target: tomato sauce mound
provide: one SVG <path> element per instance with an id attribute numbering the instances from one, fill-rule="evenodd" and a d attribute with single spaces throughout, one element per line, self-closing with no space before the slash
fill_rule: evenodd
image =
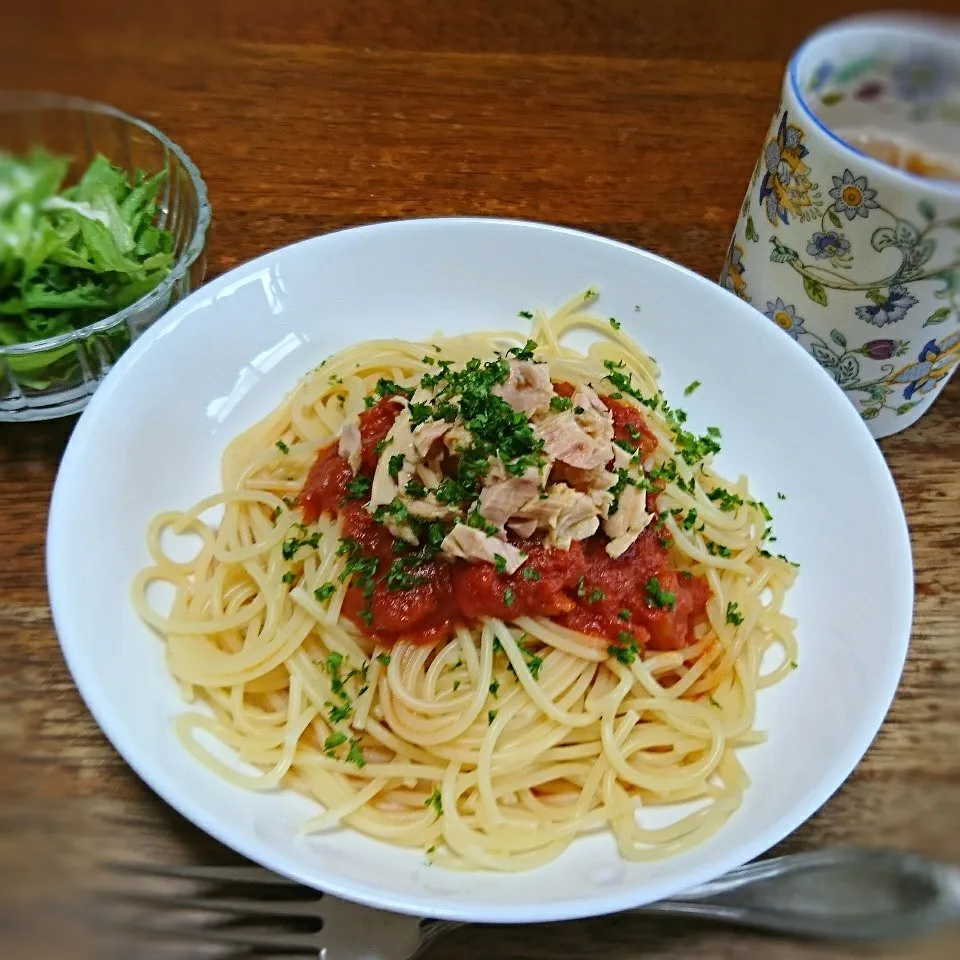
<path id="1" fill-rule="evenodd" d="M 550 618 L 560 625 L 594 638 L 599 646 L 634 644 L 650 650 L 677 650 L 692 643 L 694 626 L 703 620 L 710 590 L 705 579 L 674 570 L 662 534 L 651 526 L 617 559 L 606 554 L 607 537 L 599 533 L 562 551 L 535 539 L 514 541 L 528 556 L 522 567 L 513 574 L 500 573 L 490 564 L 435 558 L 403 569 L 415 584 L 407 589 L 391 589 L 387 582 L 388 571 L 405 548 L 357 502 L 347 499 L 353 472 L 334 444 L 320 450 L 298 499 L 306 523 L 315 522 L 322 513 L 341 520 L 343 536 L 360 559 L 376 558 L 376 570 L 364 585 L 350 584 L 342 612 L 364 632 L 387 644 L 402 639 L 425 644 L 448 637 L 458 625 L 469 625 L 486 616 L 509 620 L 524 616 Z M 358 475 L 371 479 L 377 463 L 376 445 L 387 436 L 401 406 L 387 396 L 360 415 L 361 463 Z M 612 412 L 616 439 L 630 442 L 646 455 L 657 446 L 640 410 L 605 396 L 601 398 Z M 573 395 L 573 386 L 561 382 L 554 387 L 561 396 Z"/>

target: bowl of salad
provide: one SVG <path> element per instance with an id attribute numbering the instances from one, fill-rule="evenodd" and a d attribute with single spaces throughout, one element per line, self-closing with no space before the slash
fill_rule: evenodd
<path id="1" fill-rule="evenodd" d="M 166 310 L 202 283 L 206 267 L 205 244 L 210 217 L 206 188 L 198 170 L 183 150 L 153 126 L 105 105 L 55 94 L 0 94 L 0 422 L 50 419 L 79 412 L 123 351 Z"/>

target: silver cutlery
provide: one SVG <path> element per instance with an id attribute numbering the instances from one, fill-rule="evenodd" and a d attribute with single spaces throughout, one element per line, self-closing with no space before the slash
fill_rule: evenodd
<path id="1" fill-rule="evenodd" d="M 628 911 L 639 915 L 668 914 L 722 921 L 768 931 L 811 938 L 880 940 L 918 935 L 944 923 L 960 919 L 960 868 L 897 852 L 859 849 L 828 849 L 754 862 L 673 898 Z M 188 894 L 165 891 L 139 892 L 127 888 L 122 899 L 165 910 L 198 911 L 200 916 L 215 914 L 242 919 L 243 925 L 190 924 L 189 929 L 176 928 L 177 937 L 258 950 L 293 951 L 327 960 L 407 960 L 418 955 L 437 937 L 463 924 L 389 913 L 309 890 L 257 866 L 213 867 L 182 867 L 151 864 L 112 864 L 123 873 L 199 882 L 203 888 Z M 154 919 L 136 921 L 139 930 L 170 934 L 171 927 Z M 214 895 L 209 885 L 230 889 L 231 896 Z M 269 896 L 251 895 L 255 886 L 269 891 Z M 250 920 L 264 923 L 251 927 Z"/>

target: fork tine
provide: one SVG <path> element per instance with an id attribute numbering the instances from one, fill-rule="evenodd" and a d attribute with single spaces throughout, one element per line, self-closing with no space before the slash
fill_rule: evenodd
<path id="1" fill-rule="evenodd" d="M 301 886 L 297 882 L 256 866 L 220 866 L 216 867 L 196 866 L 179 866 L 156 864 L 109 862 L 104 865 L 106 869 L 118 872 L 192 880 L 228 883 L 242 883 L 283 886 Z M 317 896 L 322 897 L 323 893 L 317 890 Z"/>
<path id="2" fill-rule="evenodd" d="M 217 913 L 227 913 L 254 916 L 284 918 L 302 918 L 319 919 L 321 915 L 320 899 L 299 901 L 280 901 L 258 900 L 243 898 L 219 898 L 197 897 L 167 894 L 122 891 L 114 893 L 114 897 L 129 903 L 173 909 L 187 909 Z"/>

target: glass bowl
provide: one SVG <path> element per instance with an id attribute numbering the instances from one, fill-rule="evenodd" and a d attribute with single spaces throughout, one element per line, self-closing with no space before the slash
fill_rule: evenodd
<path id="1" fill-rule="evenodd" d="M 115 165 L 126 169 L 132 177 L 137 168 L 154 173 L 164 168 L 168 176 L 158 198 L 156 226 L 173 234 L 173 265 L 170 272 L 155 288 L 127 308 L 77 330 L 35 342 L 0 346 L 0 421 L 37 421 L 78 413 L 124 350 L 166 310 L 201 284 L 206 270 L 205 242 L 211 214 L 205 185 L 198 170 L 183 150 L 153 126 L 103 104 L 52 94 L 0 93 L 0 150 L 22 155 L 38 145 L 49 152 L 74 158 L 70 174 L 80 172 L 100 152 Z"/>

